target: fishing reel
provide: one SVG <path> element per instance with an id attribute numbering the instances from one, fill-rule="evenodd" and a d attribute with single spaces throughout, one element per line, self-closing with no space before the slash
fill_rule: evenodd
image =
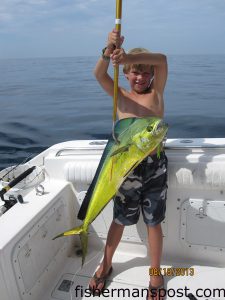
<path id="1" fill-rule="evenodd" d="M 21 194 L 17 195 L 18 196 L 12 195 L 12 194 L 8 196 L 8 200 L 5 199 L 4 195 L 11 189 L 16 185 L 23 180 L 29 175 L 31 174 L 36 167 L 34 166 L 33 166 L 22 173 L 9 182 L 5 183 L 6 182 L 2 181 L 1 184 L 5 185 L 0 191 L 0 195 L 1 199 L 4 203 L 3 207 L 7 210 L 6 211 L 16 204 L 18 200 L 18 202 L 23 203 L 23 198 Z"/>
<path id="2" fill-rule="evenodd" d="M 34 166 L 30 167 L 27 163 L 18 167 L 19 166 L 14 167 L 10 167 L 4 170 L 2 175 L 0 179 L 0 216 L 17 203 L 24 203 L 23 197 L 27 194 L 27 192 L 42 181 L 44 180 L 44 173 L 41 167 Z M 1 204 L 2 201 L 2 206 Z"/>
<path id="3" fill-rule="evenodd" d="M 15 193 L 7 195 L 5 195 L 4 190 L 4 188 L 0 190 L 0 199 L 1 197 L 0 204 L 0 216 L 10 209 L 12 207 L 17 203 L 24 203 L 24 200 L 22 195 L 20 194 L 16 195 Z"/>
<path id="4" fill-rule="evenodd" d="M 13 195 L 9 195 L 7 200 L 4 197 L 4 195 L 1 196 L 1 199 L 4 203 L 2 210 L 3 211 L 5 212 L 13 206 L 18 202 L 22 204 L 23 203 L 24 203 L 23 197 L 20 193 L 18 196 Z M 5 209 L 5 211 L 4 211 L 4 207 Z"/>

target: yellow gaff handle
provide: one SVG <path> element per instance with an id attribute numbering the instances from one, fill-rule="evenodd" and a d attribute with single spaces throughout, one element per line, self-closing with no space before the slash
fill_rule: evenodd
<path id="1" fill-rule="evenodd" d="M 115 136 L 114 129 L 115 124 L 116 120 L 117 109 L 118 97 L 118 87 L 119 69 L 119 65 L 116 65 L 114 68 L 114 90 L 113 109 L 113 130 L 112 134 L 115 141 L 118 143 L 118 142 Z M 119 36 L 121 33 L 121 29 L 122 11 L 122 0 L 116 0 L 116 11 L 115 28 L 118 32 L 119 30 Z M 118 50 L 120 48 L 120 44 L 119 44 L 115 46 Z"/>

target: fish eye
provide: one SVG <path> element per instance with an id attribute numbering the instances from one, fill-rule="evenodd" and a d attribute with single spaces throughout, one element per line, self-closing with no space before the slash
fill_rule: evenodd
<path id="1" fill-rule="evenodd" d="M 153 127 L 154 126 L 151 125 L 147 126 L 147 130 L 148 132 L 152 132 L 153 131 Z"/>

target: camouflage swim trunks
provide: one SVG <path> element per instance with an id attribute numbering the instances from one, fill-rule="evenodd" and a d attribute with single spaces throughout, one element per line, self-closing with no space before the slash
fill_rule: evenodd
<path id="1" fill-rule="evenodd" d="M 167 189 L 167 158 L 164 151 L 160 153 L 160 158 L 158 158 L 156 154 L 149 156 L 140 163 L 130 174 L 123 183 L 114 199 L 114 219 L 115 223 L 123 225 L 132 225 L 137 223 L 139 218 L 141 207 L 144 221 L 147 225 L 154 226 L 162 222 L 165 217 Z"/>

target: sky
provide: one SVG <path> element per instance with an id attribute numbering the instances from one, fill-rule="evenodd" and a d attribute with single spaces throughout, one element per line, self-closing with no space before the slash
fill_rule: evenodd
<path id="1" fill-rule="evenodd" d="M 0 58 L 56 57 L 87 56 L 97 56 L 106 45 L 108 32 L 113 29 L 115 21 L 115 8 L 116 0 L 0 0 Z M 225 0 L 123 0 L 122 27 L 122 33 L 125 37 L 124 46 L 125 50 L 135 47 L 144 47 L 154 52 L 160 52 L 168 54 L 225 54 Z"/>

